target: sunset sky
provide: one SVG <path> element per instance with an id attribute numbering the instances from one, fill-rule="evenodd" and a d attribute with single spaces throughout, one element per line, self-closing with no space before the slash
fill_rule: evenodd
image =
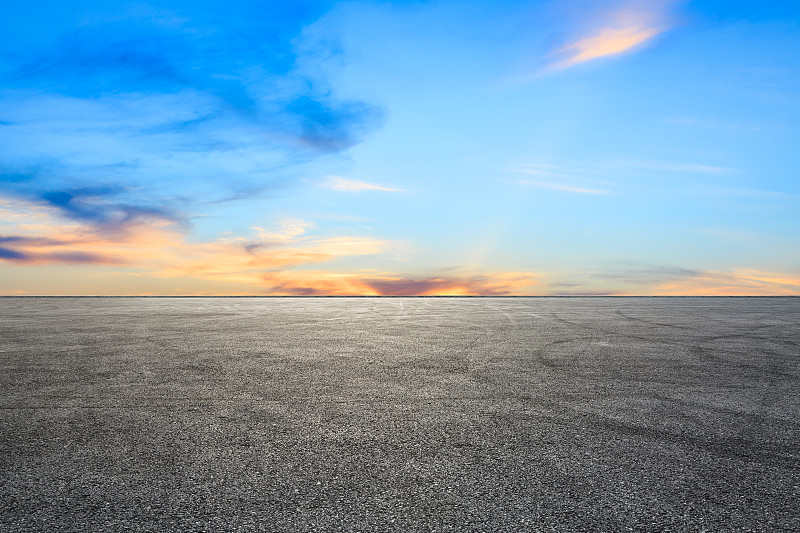
<path id="1" fill-rule="evenodd" d="M 800 1 L 580 1 L 250 1 L 34 1 L 3 3 L 0 37 L 0 294 L 262 294 L 715 295 L 799 295 L 800 279 Z"/>

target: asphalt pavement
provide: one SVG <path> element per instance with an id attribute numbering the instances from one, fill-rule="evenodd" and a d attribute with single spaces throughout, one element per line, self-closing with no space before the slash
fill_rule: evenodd
<path id="1" fill-rule="evenodd" d="M 0 531 L 800 531 L 800 298 L 614 298 L 0 298 Z"/>

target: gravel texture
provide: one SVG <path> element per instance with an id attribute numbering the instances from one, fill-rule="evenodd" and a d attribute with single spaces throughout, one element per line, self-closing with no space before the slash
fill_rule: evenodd
<path id="1" fill-rule="evenodd" d="M 800 298 L 2 298 L 0 312 L 0 531 L 800 531 Z"/>

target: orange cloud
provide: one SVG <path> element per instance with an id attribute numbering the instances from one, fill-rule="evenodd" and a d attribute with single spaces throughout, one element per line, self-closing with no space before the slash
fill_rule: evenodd
<path id="1" fill-rule="evenodd" d="M 321 294 L 338 295 L 410 296 L 481 295 L 499 296 L 517 294 L 530 294 L 530 288 L 538 283 L 535 277 L 529 273 L 515 273 L 497 272 L 489 274 L 467 276 L 405 277 L 394 274 L 376 275 L 348 274 L 314 271 L 291 271 L 263 275 L 264 282 L 272 287 L 271 293 L 290 295 L 317 295 Z"/>
<path id="2" fill-rule="evenodd" d="M 498 296 L 523 293 L 537 282 L 530 273 L 494 273 L 488 274 L 468 276 L 414 278 L 391 277 L 369 278 L 362 280 L 366 285 L 380 294 L 385 295 L 494 295 Z"/>
<path id="3" fill-rule="evenodd" d="M 643 2 L 632 5 L 612 14 L 603 25 L 594 28 L 584 35 L 560 48 L 556 53 L 563 58 L 552 64 L 551 68 L 562 69 L 604 57 L 621 54 L 635 49 L 666 30 L 670 25 L 665 9 L 671 2 Z"/>
<path id="4" fill-rule="evenodd" d="M 209 280 L 249 284 L 255 287 L 263 287 L 262 274 L 268 271 L 330 261 L 343 257 L 383 253 L 389 248 L 389 243 L 375 238 L 356 236 L 316 237 L 305 234 L 314 225 L 301 220 L 286 219 L 274 231 L 254 227 L 255 233 L 247 238 L 220 239 L 209 242 L 189 242 L 178 228 L 162 220 L 142 220 L 113 233 L 99 232 L 91 226 L 78 223 L 65 224 L 55 211 L 32 204 L 0 202 L 0 261 L 15 264 L 87 263 L 118 266 L 145 271 L 148 276 L 159 278 L 189 277 Z"/>
<path id="5" fill-rule="evenodd" d="M 747 295 L 775 296 L 788 295 L 800 295 L 800 276 L 747 269 L 741 269 L 730 273 L 718 272 L 703 272 L 685 279 L 673 280 L 660 284 L 653 288 L 650 294 L 657 295 Z"/>
<path id="6" fill-rule="evenodd" d="M 596 35 L 581 39 L 564 47 L 561 51 L 569 53 L 570 57 L 556 65 L 559 68 L 566 68 L 581 63 L 606 56 L 619 54 L 630 50 L 643 43 L 661 32 L 661 29 L 632 26 L 623 28 L 611 28 L 602 30 Z"/>
<path id="7" fill-rule="evenodd" d="M 314 269 L 315 265 L 332 264 L 342 258 L 381 255 L 396 249 L 397 243 L 361 236 L 318 237 L 312 233 L 313 223 L 296 219 L 285 219 L 274 228 L 256 228 L 246 237 L 222 238 L 207 242 L 191 242 L 179 228 L 160 218 L 143 219 L 112 232 L 101 232 L 90 225 L 63 221 L 56 210 L 30 203 L 0 201 L 0 263 L 5 263 L 0 292 L 110 294 L 130 294 L 150 292 L 162 294 L 384 295 L 430 295 L 619 294 L 684 295 L 800 295 L 800 275 L 741 268 L 727 272 L 690 270 L 679 268 L 649 268 L 642 271 L 621 271 L 587 277 L 577 272 L 578 281 L 567 279 L 561 273 L 499 272 L 468 272 L 410 276 L 391 272 L 366 271 L 344 272 L 333 269 Z"/>
<path id="8" fill-rule="evenodd" d="M 0 202 L 0 261 L 12 264 L 37 265 L 79 263 L 123 269 L 109 272 L 120 293 L 127 293 L 125 277 L 136 280 L 136 286 L 149 285 L 163 288 L 165 280 L 174 280 L 177 286 L 169 289 L 169 294 L 261 294 L 292 295 L 500 295 L 526 293 L 537 282 L 529 273 L 498 273 L 475 275 L 408 277 L 391 273 L 359 272 L 354 274 L 323 270 L 307 270 L 312 265 L 333 262 L 340 258 L 383 254 L 397 246 L 392 243 L 370 237 L 356 236 L 318 237 L 310 234 L 314 224 L 298 219 L 285 219 L 273 228 L 254 227 L 251 236 L 219 239 L 208 242 L 190 242 L 179 229 L 160 219 L 142 220 L 113 233 L 102 233 L 90 226 L 77 223 L 64 224 L 56 211 L 33 204 Z"/>

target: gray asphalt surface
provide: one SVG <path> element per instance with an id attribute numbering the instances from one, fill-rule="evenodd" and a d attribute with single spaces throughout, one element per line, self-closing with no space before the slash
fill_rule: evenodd
<path id="1" fill-rule="evenodd" d="M 0 531 L 665 531 L 800 531 L 800 298 L 554 298 L 118 299 L 4 299 L 0 308 Z"/>

